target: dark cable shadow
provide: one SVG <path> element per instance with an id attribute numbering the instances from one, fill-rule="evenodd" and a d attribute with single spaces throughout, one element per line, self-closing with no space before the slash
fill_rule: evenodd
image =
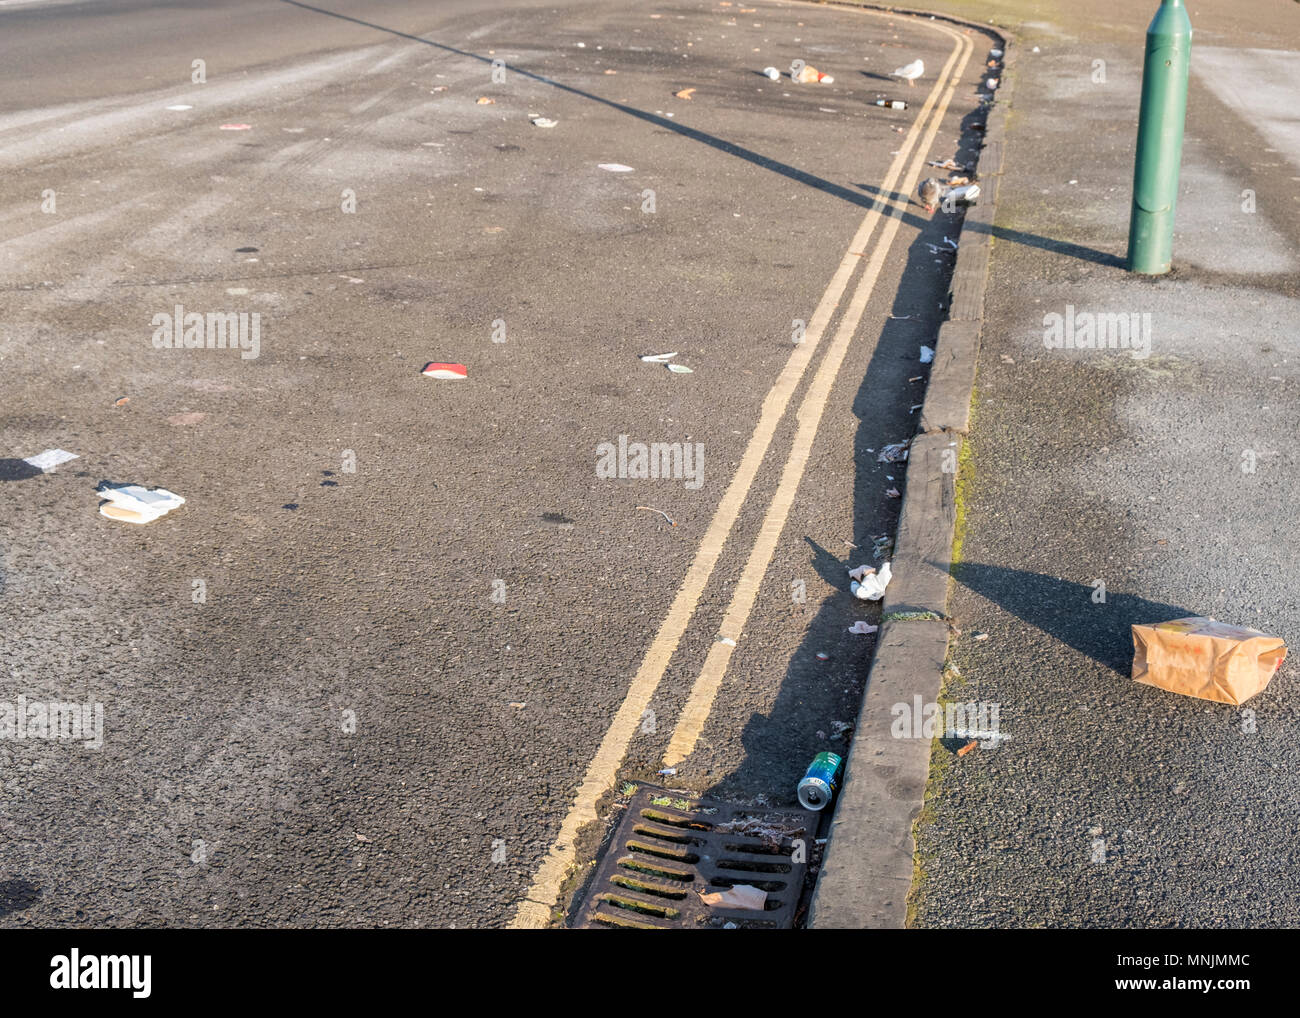
<path id="1" fill-rule="evenodd" d="M 1088 585 L 1021 570 L 972 562 L 961 562 L 953 567 L 952 574 L 955 580 L 1023 621 L 1035 626 L 1051 637 L 1125 676 L 1130 675 L 1133 650 L 1130 626 L 1135 623 L 1155 623 L 1202 614 L 1196 611 L 1127 594 L 1107 591 L 1105 603 L 1093 603 L 1094 588 Z"/>
<path id="2" fill-rule="evenodd" d="M 1013 229 L 963 220 L 955 224 L 956 230 L 989 235 L 995 238 L 1112 268 L 1125 268 L 1127 264 L 1125 257 L 1073 243 Z M 912 197 L 897 191 L 885 190 L 870 184 L 856 184 L 858 188 L 871 195 L 891 201 L 904 201 L 920 210 L 919 206 Z M 902 217 L 905 223 L 920 229 L 930 221 L 919 212 L 907 211 Z M 938 175 L 943 172 L 930 167 L 931 175 Z"/>
<path id="3" fill-rule="evenodd" d="M 620 103 L 511 65 L 505 65 L 514 73 L 574 95 L 599 103 L 678 134 L 863 208 L 871 208 L 875 201 L 852 189 L 835 183 L 702 131 L 680 124 L 673 120 Z M 420 43 L 491 65 L 494 59 L 346 15 L 327 10 L 296 0 L 280 0 L 280 2 Z"/>

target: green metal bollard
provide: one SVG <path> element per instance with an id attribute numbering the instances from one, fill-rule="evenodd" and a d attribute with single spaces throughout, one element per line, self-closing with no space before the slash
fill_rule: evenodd
<path id="1" fill-rule="evenodd" d="M 1171 268 L 1172 242 L 1184 128 L 1192 35 L 1191 23 L 1181 0 L 1163 0 L 1147 32 L 1135 166 L 1127 264 L 1131 272 L 1153 275 L 1167 273 Z"/>

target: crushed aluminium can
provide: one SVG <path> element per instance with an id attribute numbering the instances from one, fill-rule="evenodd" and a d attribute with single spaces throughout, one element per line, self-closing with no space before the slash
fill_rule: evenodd
<path id="1" fill-rule="evenodd" d="M 839 777 L 844 759 L 836 753 L 822 752 L 815 757 L 798 785 L 797 792 L 800 803 L 808 810 L 821 810 L 830 802 L 839 786 Z"/>

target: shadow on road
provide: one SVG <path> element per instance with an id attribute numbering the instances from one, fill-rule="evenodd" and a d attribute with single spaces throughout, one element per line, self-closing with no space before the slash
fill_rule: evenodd
<path id="1" fill-rule="evenodd" d="M 853 190 L 708 133 L 681 124 L 671 119 L 611 100 L 506 63 L 506 66 L 512 72 L 563 91 L 612 108 L 773 172 L 862 208 L 870 208 L 875 200 Z M 351 16 L 331 11 L 295 0 L 279 0 L 283 3 L 342 20 L 492 65 L 495 58 L 483 56 L 412 34 L 389 28 Z"/>
<path id="2" fill-rule="evenodd" d="M 1104 603 L 1093 603 L 1094 588 L 1090 585 L 1011 568 L 963 561 L 954 567 L 952 574 L 957 582 L 1064 644 L 1125 676 L 1130 672 L 1133 650 L 1130 626 L 1135 623 L 1160 622 L 1196 615 L 1200 612 L 1123 593 L 1106 592 Z"/>

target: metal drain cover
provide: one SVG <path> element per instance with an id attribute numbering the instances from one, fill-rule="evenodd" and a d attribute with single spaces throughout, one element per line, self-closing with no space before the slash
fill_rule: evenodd
<path id="1" fill-rule="evenodd" d="M 719 801 L 688 797 L 664 789 L 642 786 L 632 797 L 578 913 L 577 928 L 625 928 L 652 929 L 717 928 L 733 923 L 740 928 L 792 928 L 821 814 L 796 807 L 773 809 L 738 806 Z M 699 896 L 747 883 L 768 892 L 764 911 L 705 905 Z"/>

